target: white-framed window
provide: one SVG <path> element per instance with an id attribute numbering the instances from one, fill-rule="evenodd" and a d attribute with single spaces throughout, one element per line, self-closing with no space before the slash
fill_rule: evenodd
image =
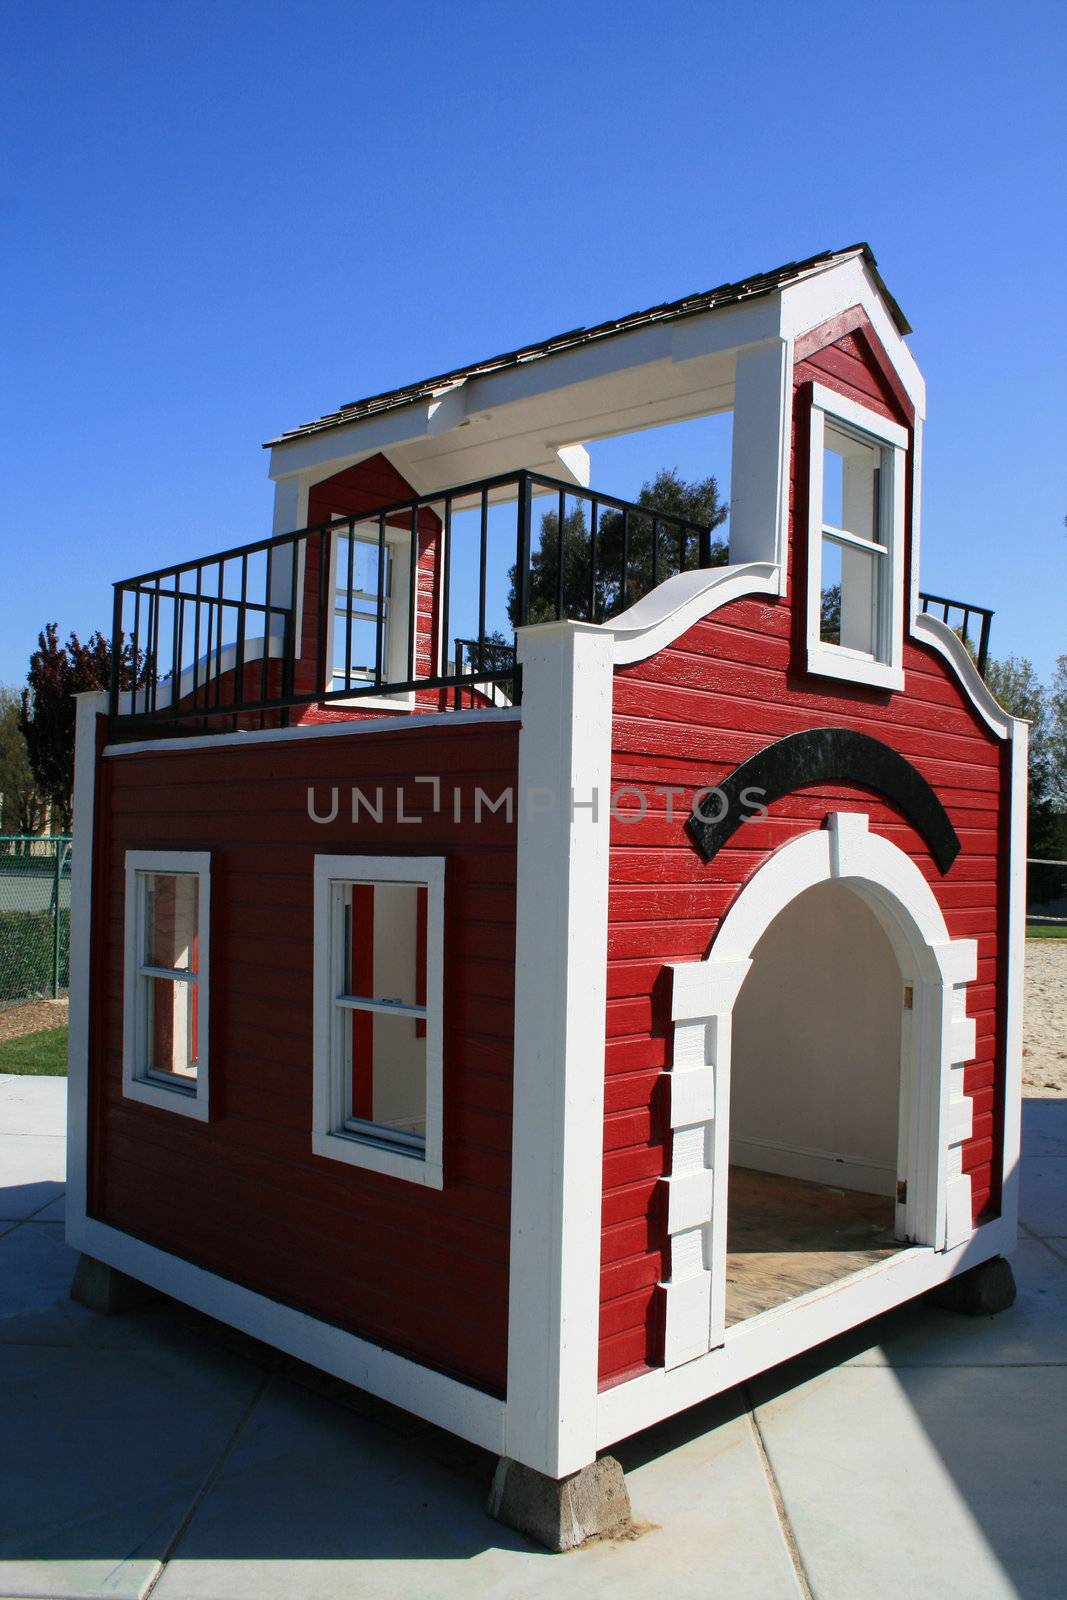
<path id="1" fill-rule="evenodd" d="M 357 689 L 376 680 L 379 658 L 383 683 L 407 681 L 412 675 L 407 636 L 411 531 L 386 525 L 383 549 L 379 543 L 379 523 L 375 517 L 364 522 L 336 522 L 331 542 L 332 608 L 328 623 L 330 630 L 330 664 L 327 690 Z M 391 706 L 410 698 L 403 693 L 385 697 Z M 365 705 L 374 703 L 362 694 L 353 702 Z"/>
<path id="2" fill-rule="evenodd" d="M 123 1084 L 126 1097 L 206 1121 L 209 1115 L 208 1065 L 209 999 L 210 854 L 179 851 L 127 851 L 125 861 Z"/>
<path id="3" fill-rule="evenodd" d="M 904 490 L 907 455 L 907 430 L 822 385 L 813 384 L 809 474 L 807 634 L 807 667 L 812 672 L 891 689 L 903 688 L 904 540 Z"/>
<path id="4" fill-rule="evenodd" d="M 320 855 L 315 858 L 314 905 L 314 1071 L 312 1148 L 316 1154 L 437 1188 L 442 1187 L 442 1009 L 444 858 Z"/>

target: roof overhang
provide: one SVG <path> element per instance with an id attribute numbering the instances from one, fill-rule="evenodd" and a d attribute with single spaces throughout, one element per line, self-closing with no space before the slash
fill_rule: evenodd
<path id="1" fill-rule="evenodd" d="M 612 331 L 580 330 L 555 342 L 448 375 L 435 382 L 356 405 L 270 442 L 272 478 L 303 476 L 310 482 L 382 450 L 420 493 L 523 466 L 586 483 L 585 442 L 732 409 L 737 357 L 741 351 L 772 342 L 787 343 L 858 304 L 869 318 L 918 413 L 924 410 L 923 381 L 902 337 L 907 325 L 884 285 L 866 245 L 797 267 L 791 276 L 710 305 L 684 302 L 602 327 Z"/>

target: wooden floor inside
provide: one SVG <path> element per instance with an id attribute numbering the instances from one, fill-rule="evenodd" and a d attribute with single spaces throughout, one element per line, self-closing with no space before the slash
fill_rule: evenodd
<path id="1" fill-rule="evenodd" d="M 726 1319 L 727 1327 L 800 1295 L 861 1270 L 907 1247 L 893 1236 L 895 1206 L 891 1198 L 835 1188 L 738 1167 L 730 1167 L 727 1230 Z"/>

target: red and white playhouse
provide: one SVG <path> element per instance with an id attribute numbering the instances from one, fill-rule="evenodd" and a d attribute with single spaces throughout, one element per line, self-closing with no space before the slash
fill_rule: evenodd
<path id="1" fill-rule="evenodd" d="M 113 1306 L 132 1277 L 497 1452 L 496 1509 L 523 1523 L 522 1484 L 576 1483 L 595 1500 L 587 1468 L 618 1439 L 964 1273 L 942 1296 L 989 1306 L 1005 1298 L 1016 1228 L 1027 727 L 1001 710 L 981 679 L 990 614 L 919 592 L 923 383 L 870 249 L 858 245 L 353 403 L 271 442 L 275 535 L 117 585 L 114 629 L 134 646 L 135 673 L 78 703 L 71 992 L 69 1242 L 83 1253 L 77 1292 Z M 728 560 L 710 530 L 647 498 L 630 504 L 588 479 L 592 440 L 732 412 Z"/>

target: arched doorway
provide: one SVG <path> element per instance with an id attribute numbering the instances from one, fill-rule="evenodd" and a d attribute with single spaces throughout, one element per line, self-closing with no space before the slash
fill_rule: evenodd
<path id="1" fill-rule="evenodd" d="M 941 1251 L 962 1241 L 971 1231 L 970 1180 L 962 1170 L 961 1149 L 971 1130 L 971 1104 L 963 1089 L 963 1066 L 974 1054 L 975 1024 L 966 1014 L 966 988 L 976 971 L 976 942 L 951 939 L 935 895 L 916 863 L 888 840 L 869 831 L 865 812 L 828 814 L 824 826 L 794 839 L 771 855 L 736 898 L 702 961 L 676 964 L 672 970 L 673 1058 L 670 1079 L 671 1170 L 666 1182 L 671 1268 L 665 1291 L 664 1364 L 671 1368 L 723 1343 L 727 1330 L 731 1139 L 740 1139 L 733 1154 L 749 1161 L 759 1139 L 763 1172 L 770 1166 L 772 1142 L 790 1143 L 794 1175 L 806 1152 L 808 1179 L 842 1191 L 855 1219 L 861 1193 L 893 1204 L 889 1236 L 880 1247 L 893 1257 L 901 1244 Z M 806 1029 L 804 1091 L 779 1107 L 776 1121 L 752 1123 L 760 1098 L 771 1100 L 783 1081 L 783 1050 L 797 1063 L 796 1038 L 785 1039 L 778 1018 L 794 1033 Z M 848 980 L 858 967 L 870 986 L 872 1013 L 886 1036 L 872 1045 L 862 1000 Z M 750 1125 L 735 1129 L 731 1108 L 736 1073 L 744 1075 L 738 1101 Z M 794 945 L 813 944 L 821 991 Z M 744 1324 L 794 1296 L 792 1292 L 744 1313 Z M 819 1286 L 796 1286 L 795 1294 L 824 1293 L 835 1272 Z M 868 1099 L 835 1106 L 861 1085 Z M 761 971 L 747 1000 L 741 1000 L 758 960 Z M 866 1038 L 862 1064 L 849 1044 Z M 808 1116 L 804 1139 L 795 1132 L 801 1115 Z M 896 1058 L 897 1115 L 892 1115 Z M 815 1074 L 820 1049 L 827 1057 Z"/>
<path id="2" fill-rule="evenodd" d="M 900 1133 L 902 1013 L 908 990 L 894 950 L 876 914 L 851 886 L 830 880 L 806 889 L 779 912 L 758 941 L 733 1010 L 729 1171 L 727 1194 L 726 1327 L 884 1259 L 905 1244 L 897 1216 L 897 1186 L 903 1179 Z"/>

